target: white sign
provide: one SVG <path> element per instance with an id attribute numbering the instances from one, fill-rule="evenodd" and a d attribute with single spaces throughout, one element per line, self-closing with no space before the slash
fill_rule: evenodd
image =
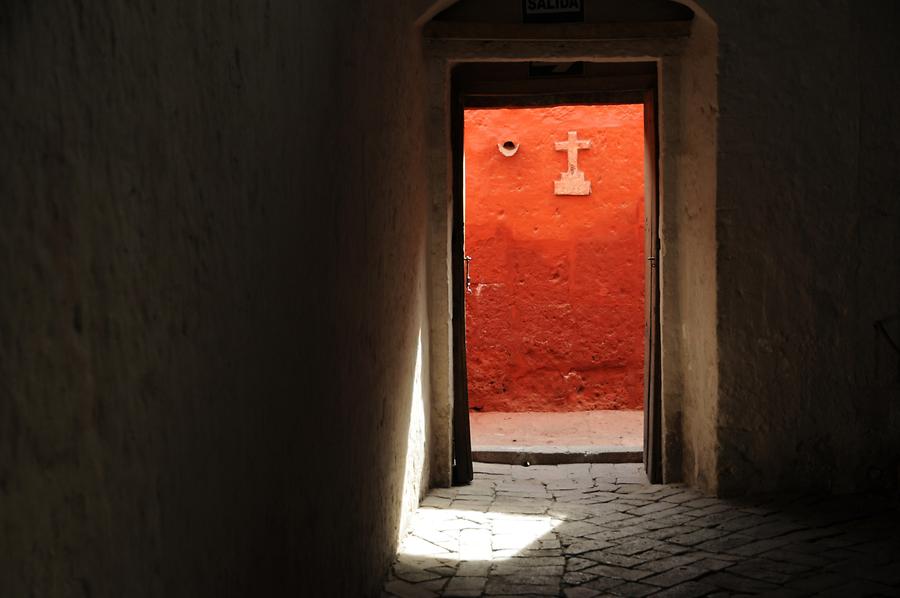
<path id="1" fill-rule="evenodd" d="M 552 14 L 565 13 L 580 13 L 582 9 L 582 4 L 583 0 L 525 0 L 524 5 L 526 15 Z"/>

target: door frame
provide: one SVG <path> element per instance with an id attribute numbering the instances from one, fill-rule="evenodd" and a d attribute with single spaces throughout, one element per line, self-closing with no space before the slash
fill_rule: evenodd
<path id="1" fill-rule="evenodd" d="M 643 93 L 645 156 L 644 160 L 645 180 L 644 188 L 645 198 L 645 334 L 644 369 L 644 430 L 643 461 L 648 479 L 652 483 L 661 483 L 663 476 L 662 458 L 661 351 L 660 326 L 660 288 L 659 171 L 660 153 L 659 148 L 658 87 L 654 86 Z"/>
<path id="2" fill-rule="evenodd" d="M 500 27 L 447 22 L 435 31 L 424 12 L 421 25 L 426 104 L 424 114 L 426 129 L 422 156 L 426 173 L 424 196 L 429 212 L 426 244 L 429 366 L 428 444 L 429 482 L 432 487 L 446 487 L 452 484 L 454 382 L 451 245 L 453 217 L 451 120 L 451 72 L 457 64 L 541 61 L 579 61 L 602 63 L 656 62 L 658 79 L 659 253 L 656 272 L 659 279 L 660 459 L 663 483 L 684 482 L 715 493 L 720 472 L 718 439 L 724 430 L 719 418 L 718 339 L 719 332 L 717 227 L 718 85 L 718 31 L 715 21 L 694 2 L 689 2 L 695 17 L 687 22 L 555 25 Z"/>
<path id="3" fill-rule="evenodd" d="M 474 476 L 471 443 L 468 396 L 465 318 L 466 272 L 464 241 L 464 169 L 463 165 L 464 121 L 464 96 L 456 82 L 451 82 L 451 120 L 452 174 L 452 213 L 451 254 L 453 387 L 452 436 L 452 485 L 464 485 L 470 483 Z"/>
<path id="4" fill-rule="evenodd" d="M 451 75 L 450 98 L 450 129 L 452 160 L 452 205 L 451 266 L 453 385 L 452 438 L 452 485 L 468 484 L 473 478 L 473 473 L 467 381 L 465 320 L 466 276 L 465 272 L 464 171 L 463 165 L 464 129 L 464 111 L 468 108 L 519 108 L 576 105 L 644 104 L 645 172 L 645 319 L 643 460 L 650 483 L 662 482 L 661 423 L 661 401 L 659 279 L 659 138 L 657 108 L 658 76 L 656 63 L 647 61 L 647 73 L 564 80 L 561 86 L 558 79 L 518 81 L 487 81 L 455 68 Z M 562 86 L 568 91 L 557 91 Z"/>

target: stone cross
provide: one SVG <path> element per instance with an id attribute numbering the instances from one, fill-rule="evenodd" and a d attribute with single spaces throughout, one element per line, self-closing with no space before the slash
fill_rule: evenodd
<path id="1" fill-rule="evenodd" d="M 577 165 L 578 151 L 582 149 L 589 149 L 591 145 L 591 140 L 578 140 L 576 131 L 569 131 L 567 141 L 555 141 L 555 150 L 560 151 L 567 151 L 568 165 L 568 171 L 561 173 L 561 179 L 554 182 L 554 191 L 556 195 L 589 195 L 591 191 L 591 182 L 585 179 L 584 172 L 579 170 Z"/>

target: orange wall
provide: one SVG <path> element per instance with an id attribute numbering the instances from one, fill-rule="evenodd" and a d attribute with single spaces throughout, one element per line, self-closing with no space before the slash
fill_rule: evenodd
<path id="1" fill-rule="evenodd" d="M 644 333 L 643 107 L 639 105 L 611 106 L 570 106 L 532 109 L 467 109 L 465 116 L 466 205 L 465 212 L 466 254 L 474 258 L 470 264 L 471 292 L 467 293 L 466 319 L 469 398 L 471 409 L 490 411 L 562 411 L 642 408 Z M 579 151 L 578 165 L 592 185 L 591 196 L 555 196 L 553 183 L 567 167 L 566 152 L 554 150 L 554 141 L 564 141 L 571 130 L 592 141 L 592 149 Z M 520 144 L 516 155 L 503 157 L 497 146 L 508 139 Z"/>

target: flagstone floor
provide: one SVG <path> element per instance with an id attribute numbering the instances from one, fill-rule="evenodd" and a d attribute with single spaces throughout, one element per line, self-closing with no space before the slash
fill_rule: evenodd
<path id="1" fill-rule="evenodd" d="M 490 596 L 640 597 L 765 596 L 900 596 L 900 505 L 895 498 L 866 495 L 825 497 L 784 495 L 735 500 L 712 499 L 679 485 L 649 485 L 639 464 L 590 464 L 528 467 L 476 464 L 476 478 L 470 486 L 433 490 L 420 506 L 387 580 L 382 596 L 408 598 Z"/>

